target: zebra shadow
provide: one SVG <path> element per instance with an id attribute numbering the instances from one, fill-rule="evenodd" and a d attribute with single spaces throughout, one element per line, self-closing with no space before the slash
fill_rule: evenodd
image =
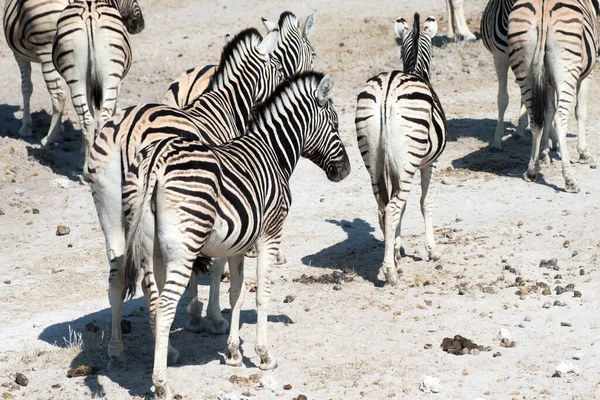
<path id="1" fill-rule="evenodd" d="M 50 168 L 55 173 L 66 177 L 75 181 L 79 181 L 78 174 L 80 174 L 83 161 L 80 152 L 82 140 L 80 131 L 69 120 L 63 121 L 64 132 L 57 142 L 46 148 L 41 148 L 40 141 L 46 134 L 51 121 L 51 115 L 44 110 L 40 111 L 32 112 L 32 136 L 26 137 L 20 137 L 18 131 L 21 126 L 21 119 L 15 118 L 14 113 L 20 110 L 20 107 L 15 105 L 0 104 L 0 136 L 20 140 L 28 144 L 27 149 L 28 156 L 33 158 L 41 164 Z"/>
<path id="2" fill-rule="evenodd" d="M 464 42 L 463 38 L 456 34 L 452 39 L 446 35 L 437 35 L 433 37 L 431 42 L 433 47 L 441 48 L 445 48 L 449 44 Z M 472 32 L 476 37 L 476 41 L 480 40 L 482 36 L 481 36 L 480 32 Z M 402 42 L 401 38 L 395 37 L 395 41 L 398 46 L 401 46 Z"/>
<path id="3" fill-rule="evenodd" d="M 343 229 L 348 235 L 347 239 L 341 242 L 337 243 L 314 254 L 305 256 L 301 259 L 302 263 L 308 266 L 324 268 L 341 269 L 350 268 L 359 276 L 375 285 L 381 284 L 377 278 L 377 274 L 382 261 L 384 242 L 378 239 L 373 235 L 376 229 L 363 219 L 356 218 L 352 221 L 344 220 L 326 220 L 327 222 L 335 225 Z"/>
<path id="4" fill-rule="evenodd" d="M 127 390 L 130 396 L 152 396 L 150 392 L 154 351 L 154 340 L 150 326 L 144 298 L 140 297 L 123 303 L 122 319 L 131 322 L 131 331 L 123 336 L 125 355 L 127 361 L 126 369 L 111 369 L 107 367 L 109 359 L 107 352 L 111 329 L 111 309 L 107 308 L 83 316 L 73 320 L 50 325 L 41 332 L 38 339 L 53 345 L 65 352 L 59 357 L 70 360 L 69 365 L 65 367 L 65 371 L 82 366 L 90 366 L 94 372 L 83 377 L 83 383 L 91 393 L 91 397 L 106 397 L 106 392 L 101 380 L 107 378 Z M 178 364 L 169 367 L 174 368 L 195 365 L 204 365 L 216 361 L 225 366 L 225 358 L 227 335 L 209 335 L 205 333 L 196 334 L 183 329 L 187 320 L 186 309 L 187 299 L 185 295 L 178 305 L 177 313 L 171 329 L 170 342 L 181 353 Z M 257 317 L 255 310 L 242 310 L 239 324 L 256 324 Z M 294 324 L 287 315 L 270 315 L 268 320 L 272 323 Z M 259 368 L 245 356 L 243 362 L 248 368 Z M 230 309 L 224 309 L 222 315 L 230 322 Z M 71 351 L 78 353 L 71 359 Z M 243 354 L 243 340 L 241 340 Z"/>

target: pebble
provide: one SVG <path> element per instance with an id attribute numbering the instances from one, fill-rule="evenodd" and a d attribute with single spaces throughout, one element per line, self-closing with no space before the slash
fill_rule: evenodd
<path id="1" fill-rule="evenodd" d="M 231 383 L 242 386 L 246 386 L 249 385 L 249 379 L 241 376 L 235 375 L 231 375 L 229 379 L 228 379 Z"/>
<path id="2" fill-rule="evenodd" d="M 493 352 L 493 357 L 495 358 L 501 356 L 501 353 L 499 352 L 495 352 L 494 354 Z"/>
<path id="3" fill-rule="evenodd" d="M 444 267 L 440 264 L 439 264 L 435 266 L 435 270 L 442 270 L 443 268 Z"/>
<path id="4" fill-rule="evenodd" d="M 9 279 L 7 279 L 2 282 L 5 284 L 11 284 L 12 281 Z"/>
<path id="5" fill-rule="evenodd" d="M 37 215 L 38 213 L 39 215 L 39 209 L 33 208 L 32 211 L 32 213 Z"/>
<path id="6" fill-rule="evenodd" d="M 579 368 L 574 364 L 570 361 L 562 361 L 555 369 L 555 373 L 552 377 L 562 377 L 569 373 L 579 374 Z"/>
<path id="7" fill-rule="evenodd" d="M 293 400 L 307 400 L 307 397 L 305 395 L 301 394 L 300 394 Z"/>
<path id="8" fill-rule="evenodd" d="M 19 385 L 24 387 L 28 385 L 29 381 L 27 377 L 23 374 L 21 373 L 17 373 L 15 377 L 15 382 Z"/>
<path id="9" fill-rule="evenodd" d="M 571 283 L 566 286 L 566 290 L 569 292 L 573 292 L 575 287 L 575 285 Z"/>
<path id="10" fill-rule="evenodd" d="M 263 377 L 260 382 L 260 386 L 264 388 L 273 392 L 277 391 L 279 386 L 276 380 L 273 376 L 269 375 Z"/>
<path id="11" fill-rule="evenodd" d="M 518 326 L 518 327 L 523 328 L 525 328 L 525 325 L 522 323 L 521 322 Z"/>
<path id="12" fill-rule="evenodd" d="M 283 387 L 284 390 L 290 390 L 292 389 L 292 385 L 290 384 L 285 384 Z"/>
<path id="13" fill-rule="evenodd" d="M 70 232 L 70 228 L 66 226 L 62 225 L 58 225 L 56 231 L 56 236 L 61 236 L 68 235 Z"/>
<path id="14" fill-rule="evenodd" d="M 544 288 L 542 292 L 543 295 L 547 296 L 551 295 L 551 291 L 550 288 Z"/>
<path id="15" fill-rule="evenodd" d="M 419 387 L 420 390 L 426 393 L 438 393 L 442 390 L 441 383 L 440 379 L 436 377 L 432 377 L 430 376 L 424 375 Z"/>
<path id="16" fill-rule="evenodd" d="M 569 322 L 561 322 L 561 326 L 567 327 L 571 327 L 573 325 Z"/>
<path id="17" fill-rule="evenodd" d="M 481 290 L 484 293 L 490 294 L 494 294 L 496 293 L 496 289 L 494 287 L 490 286 L 485 286 L 487 287 L 482 287 Z"/>
<path id="18" fill-rule="evenodd" d="M 21 188 L 18 188 L 14 190 L 14 193 L 18 195 L 23 195 L 25 193 L 25 189 Z"/>
<path id="19" fill-rule="evenodd" d="M 549 301 L 546 301 L 543 306 L 543 308 L 547 308 L 547 309 L 551 307 L 552 305 L 553 304 Z"/>
<path id="20" fill-rule="evenodd" d="M 501 343 L 500 344 L 501 347 L 505 347 L 509 348 L 516 347 L 516 341 L 512 341 L 508 339 L 502 339 Z"/>
<path id="21" fill-rule="evenodd" d="M 286 303 L 290 303 L 294 301 L 295 300 L 295 296 L 291 295 L 287 295 L 284 300 L 283 302 Z"/>
<path id="22" fill-rule="evenodd" d="M 430 349 L 432 348 L 432 344 L 429 343 L 424 345 L 424 349 Z"/>
<path id="23" fill-rule="evenodd" d="M 580 253 L 576 250 L 574 250 L 572 254 L 572 257 L 575 257 Z"/>
<path id="24" fill-rule="evenodd" d="M 569 248 L 571 243 L 570 240 L 565 240 L 563 244 L 564 249 L 565 248 Z"/>
<path id="25" fill-rule="evenodd" d="M 559 280 L 563 278 L 561 274 L 556 274 L 554 277 L 554 279 L 558 279 Z"/>
<path id="26" fill-rule="evenodd" d="M 574 296 L 572 296 L 578 298 L 582 297 L 582 295 L 580 291 L 574 291 Z"/>
<path id="27" fill-rule="evenodd" d="M 528 316 L 527 315 L 524 319 L 525 322 L 530 322 L 532 321 L 532 317 Z"/>
<path id="28" fill-rule="evenodd" d="M 581 276 L 585 275 L 585 271 L 582 267 L 582 270 L 581 268 L 579 272 L 580 276 Z"/>
<path id="29" fill-rule="evenodd" d="M 581 360 L 579 359 L 583 358 L 583 353 L 577 353 L 573 354 L 572 358 L 575 360 Z"/>
<path id="30" fill-rule="evenodd" d="M 553 306 L 561 306 L 561 302 L 558 300 L 556 300 L 553 304 Z"/>
<path id="31" fill-rule="evenodd" d="M 343 288 L 339 285 L 334 285 L 333 287 L 333 291 L 334 290 L 338 291 L 342 289 Z"/>
<path id="32" fill-rule="evenodd" d="M 467 292 L 467 290 L 463 288 L 460 288 L 458 292 L 460 296 L 461 295 L 465 295 Z"/>
<path id="33" fill-rule="evenodd" d="M 565 291 L 566 293 L 566 289 L 561 286 L 557 286 L 555 289 L 557 295 L 560 295 L 564 293 Z"/>
<path id="34" fill-rule="evenodd" d="M 501 328 L 498 335 L 500 336 L 498 337 L 502 340 L 506 339 L 509 340 L 511 339 L 511 335 L 509 331 L 505 328 Z"/>

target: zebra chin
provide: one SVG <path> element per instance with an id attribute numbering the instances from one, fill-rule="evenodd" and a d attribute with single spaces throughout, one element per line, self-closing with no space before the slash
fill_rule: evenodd
<path id="1" fill-rule="evenodd" d="M 346 178 L 350 174 L 351 170 L 349 159 L 346 156 L 345 159 L 341 161 L 335 163 L 331 165 L 328 169 L 326 174 L 328 179 L 333 182 L 339 182 Z"/>

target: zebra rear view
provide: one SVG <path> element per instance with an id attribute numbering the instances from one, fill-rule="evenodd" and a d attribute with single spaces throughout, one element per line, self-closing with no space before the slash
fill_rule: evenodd
<path id="1" fill-rule="evenodd" d="M 89 2 L 77 1 L 66 7 L 60 15 L 52 50 L 53 63 L 69 87 L 73 104 L 79 119 L 83 135 L 84 171 L 86 170 L 89 152 L 93 142 L 96 129 L 100 127 L 113 115 L 116 110 L 120 85 L 131 65 L 131 50 L 128 34 L 119 11 L 111 2 L 103 0 Z"/>
<path id="2" fill-rule="evenodd" d="M 397 283 L 398 276 L 396 264 L 400 258 L 400 225 L 414 176 L 417 170 L 421 170 L 421 209 L 425 220 L 426 238 L 426 248 L 430 258 L 436 261 L 439 257 L 435 249 L 432 220 L 432 202 L 428 192 L 435 162 L 446 146 L 446 120 L 443 110 L 436 94 L 429 83 L 431 52 L 431 41 L 437 30 L 437 23 L 434 17 L 428 17 L 421 30 L 419 22 L 419 14 L 415 14 L 414 25 L 411 32 L 405 19 L 399 18 L 396 22 L 396 32 L 402 41 L 402 58 L 405 72 L 397 71 L 382 73 L 369 79 L 366 86 L 358 96 L 355 122 L 358 142 L 364 163 L 370 175 L 373 192 L 377 201 L 380 226 L 385 236 L 385 249 L 383 266 L 380 271 L 380 278 L 393 285 Z"/>

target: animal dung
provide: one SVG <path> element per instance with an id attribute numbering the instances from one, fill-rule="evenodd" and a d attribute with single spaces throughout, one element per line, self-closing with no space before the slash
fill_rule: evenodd
<path id="1" fill-rule="evenodd" d="M 492 349 L 488 346 L 478 345 L 471 340 L 463 337 L 460 335 L 456 335 L 452 338 L 447 337 L 443 339 L 441 346 L 443 351 L 456 355 L 464 355 L 468 354 L 475 355 L 479 354 L 480 351 L 489 351 Z"/>

